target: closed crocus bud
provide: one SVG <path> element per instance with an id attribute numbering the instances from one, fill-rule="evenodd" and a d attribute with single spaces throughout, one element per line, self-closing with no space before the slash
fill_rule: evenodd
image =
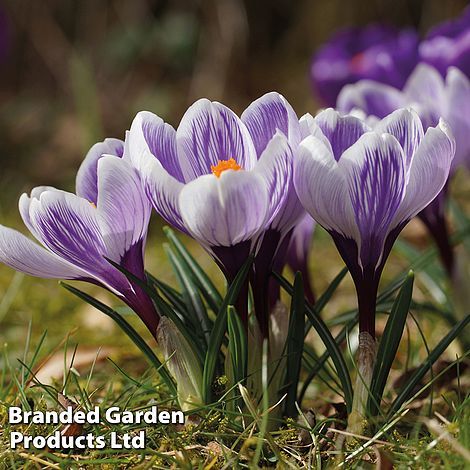
<path id="1" fill-rule="evenodd" d="M 354 83 L 362 79 L 369 79 L 401 88 L 418 61 L 418 35 L 413 29 L 398 30 L 388 25 L 373 24 L 363 28 L 350 28 L 337 33 L 324 45 L 317 52 L 314 56 L 311 64 L 310 75 L 313 88 L 326 106 L 334 106 L 339 93 L 346 84 Z"/>
<path id="2" fill-rule="evenodd" d="M 158 325 L 156 337 L 167 366 L 177 385 L 178 401 L 182 410 L 187 411 L 197 408 L 203 404 L 202 391 L 202 380 L 203 374 L 201 365 L 193 349 L 171 320 L 167 317 L 162 317 Z"/>
<path id="3" fill-rule="evenodd" d="M 458 68 L 470 78 L 470 7 L 467 7 L 459 17 L 442 23 L 431 29 L 424 40 L 420 44 L 419 49 L 420 59 L 425 62 L 433 66 L 440 72 L 442 76 L 446 75 L 449 66 L 454 66 Z"/>

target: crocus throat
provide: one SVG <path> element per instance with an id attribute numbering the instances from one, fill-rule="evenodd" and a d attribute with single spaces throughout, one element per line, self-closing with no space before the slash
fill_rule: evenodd
<path id="1" fill-rule="evenodd" d="M 227 160 L 219 160 L 216 166 L 212 165 L 211 166 L 211 171 L 216 177 L 220 177 L 220 176 L 224 171 L 228 170 L 232 170 L 237 171 L 242 170 L 242 167 L 238 164 L 234 158 L 231 158 Z"/>

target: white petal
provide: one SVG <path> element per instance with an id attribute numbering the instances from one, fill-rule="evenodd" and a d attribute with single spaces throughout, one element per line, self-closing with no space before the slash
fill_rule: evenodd
<path id="1" fill-rule="evenodd" d="M 358 239 L 357 235 L 358 231 L 355 221 L 345 179 L 331 151 L 317 137 L 311 136 L 300 143 L 298 156 L 294 164 L 294 183 L 297 194 L 303 206 L 318 223 L 328 230 L 333 230 L 349 238 Z"/>
<path id="2" fill-rule="evenodd" d="M 265 182 L 256 172 L 225 170 L 218 179 L 215 175 L 204 175 L 189 183 L 182 189 L 179 200 L 179 206 L 182 218 L 191 235 L 205 246 L 231 246 L 243 241 L 249 240 L 256 234 L 263 229 L 266 221 L 268 202 L 268 196 Z"/>
<path id="3" fill-rule="evenodd" d="M 403 222 L 406 222 L 416 215 L 430 203 L 437 196 L 444 186 L 448 178 L 450 168 L 455 151 L 455 143 L 449 129 L 442 119 L 437 127 L 428 129 L 412 161 L 411 166 L 409 180 L 406 189 L 406 194 L 398 210 L 391 227 L 392 228 Z"/>

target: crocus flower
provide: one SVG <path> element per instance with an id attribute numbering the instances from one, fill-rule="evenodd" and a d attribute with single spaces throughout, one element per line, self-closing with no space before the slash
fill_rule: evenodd
<path id="1" fill-rule="evenodd" d="M 390 26 L 375 24 L 362 28 L 350 28 L 337 33 L 324 45 L 317 52 L 312 59 L 310 75 L 313 88 L 326 106 L 334 106 L 339 93 L 345 84 L 354 83 L 362 79 L 370 79 L 401 88 L 418 61 L 418 37 L 415 31 L 410 29 L 398 30 Z"/>
<path id="2" fill-rule="evenodd" d="M 288 190 L 292 177 L 292 150 L 286 135 L 290 131 L 281 127 L 271 134 L 270 119 L 276 119 L 281 110 L 273 104 L 271 115 L 265 115 L 254 108 L 245 119 L 241 119 L 232 111 L 221 103 L 200 99 L 188 109 L 176 130 L 157 116 L 149 112 L 139 112 L 132 124 L 129 134 L 129 155 L 142 177 L 146 191 L 156 210 L 167 222 L 197 240 L 215 259 L 230 283 L 266 229 L 273 224 L 288 200 Z M 245 324 L 247 320 L 246 289 L 237 308 Z"/>
<path id="3" fill-rule="evenodd" d="M 426 37 L 420 44 L 419 48 L 420 60 L 433 66 L 440 72 L 442 76 L 446 75 L 449 66 L 454 66 L 458 68 L 468 77 L 470 77 L 470 7 L 467 7 L 460 17 L 442 23 L 430 30 Z"/>
<path id="4" fill-rule="evenodd" d="M 288 247 L 286 259 L 288 265 L 292 270 L 294 272 L 300 271 L 304 282 L 306 297 L 312 305 L 315 303 L 315 296 L 312 286 L 312 282 L 308 265 L 308 255 L 311 249 L 313 233 L 315 229 L 315 222 L 310 215 L 306 213 L 293 230 Z"/>
<path id="5" fill-rule="evenodd" d="M 87 281 L 104 287 L 118 296 L 137 313 L 155 337 L 159 318 L 150 298 L 105 258 L 110 259 L 144 280 L 143 255 L 151 207 L 141 188 L 138 174 L 128 162 L 120 157 L 123 151 L 123 142 L 113 139 L 108 139 L 91 147 L 78 173 L 76 184 L 77 195 L 50 187 L 35 187 L 29 196 L 23 193 L 18 203 L 23 222 L 41 246 L 15 230 L 0 225 L 0 261 L 17 270 L 37 277 Z"/>
<path id="6" fill-rule="evenodd" d="M 343 116 L 330 108 L 319 114 L 315 119 L 306 116 L 312 135 L 302 142 L 294 166 L 294 183 L 299 198 L 308 213 L 330 233 L 353 278 L 357 292 L 359 315 L 359 343 L 358 358 L 359 378 L 358 391 L 363 379 L 368 387 L 372 375 L 375 344 L 375 315 L 377 290 L 382 271 L 395 239 L 408 221 L 427 206 L 440 192 L 447 180 L 455 150 L 455 143 L 446 124 L 442 120 L 434 127 L 429 127 L 425 134 L 419 116 L 411 109 L 397 110 L 379 122 L 372 131 L 362 120 L 352 116 Z"/>
<path id="7" fill-rule="evenodd" d="M 365 80 L 353 85 L 349 85 L 344 88 L 338 98 L 337 109 L 342 112 L 348 112 L 359 109 L 369 116 L 381 119 L 399 107 L 412 106 L 419 114 L 425 129 L 438 123 L 440 117 L 444 118 L 449 125 L 455 138 L 456 144 L 456 151 L 451 170 L 452 174 L 458 166 L 463 165 L 470 167 L 470 142 L 468 138 L 470 131 L 470 82 L 466 76 L 455 67 L 450 68 L 444 81 L 435 69 L 425 64 L 419 64 L 413 72 L 402 91 L 392 87 L 372 81 Z M 446 186 L 434 201 L 418 215 L 426 225 L 438 246 L 443 263 L 451 276 L 453 271 L 453 253 L 447 233 L 447 225 L 444 212 L 446 199 Z"/>

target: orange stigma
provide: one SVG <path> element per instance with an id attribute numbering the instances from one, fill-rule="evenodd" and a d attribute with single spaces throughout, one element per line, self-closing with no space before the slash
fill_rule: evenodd
<path id="1" fill-rule="evenodd" d="M 89 203 L 92 207 L 96 209 L 96 204 L 94 202 L 90 201 L 89 202 Z"/>
<path id="2" fill-rule="evenodd" d="M 227 170 L 231 170 L 238 171 L 242 169 L 242 167 L 238 165 L 238 164 L 234 158 L 231 158 L 227 160 L 219 160 L 216 166 L 212 165 L 211 166 L 211 170 L 213 174 L 217 177 L 220 177 L 221 173 Z"/>

